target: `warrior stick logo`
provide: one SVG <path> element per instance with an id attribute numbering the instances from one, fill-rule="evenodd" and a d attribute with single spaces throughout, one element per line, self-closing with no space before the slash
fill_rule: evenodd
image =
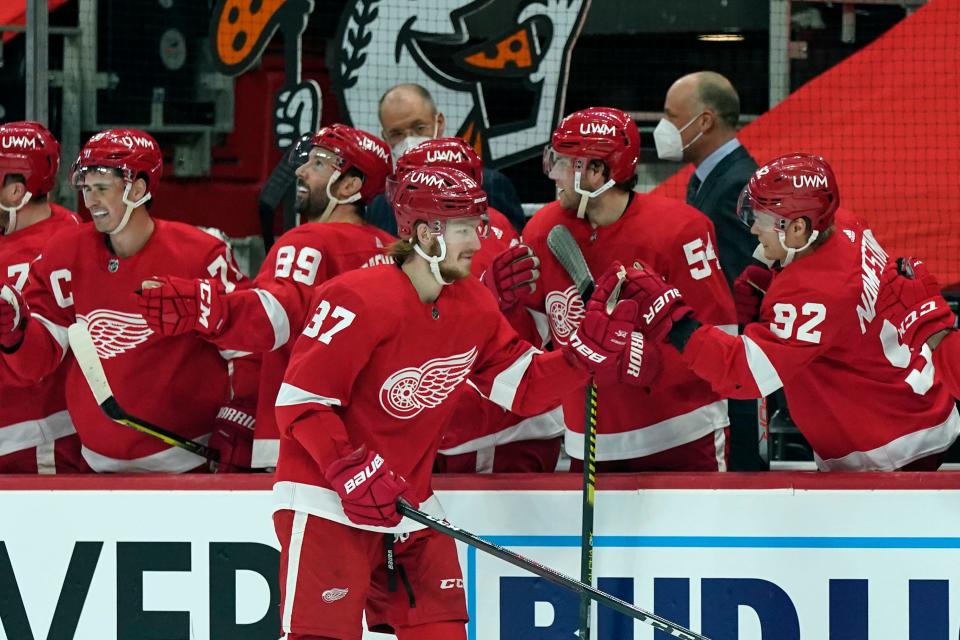
<path id="1" fill-rule="evenodd" d="M 349 0 L 342 14 L 333 68 L 334 83 L 345 120 L 362 130 L 375 133 L 381 130 L 376 106 L 385 88 L 398 83 L 417 83 L 428 89 L 446 120 L 444 134 L 462 137 L 478 152 L 487 166 L 500 167 L 540 154 L 563 112 L 570 55 L 591 0 L 376 0 Z"/>

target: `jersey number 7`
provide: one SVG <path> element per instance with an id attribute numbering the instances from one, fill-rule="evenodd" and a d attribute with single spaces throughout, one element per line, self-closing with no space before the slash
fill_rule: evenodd
<path id="1" fill-rule="evenodd" d="M 316 311 L 311 320 L 302 333 L 308 337 L 313 338 L 325 344 L 329 344 L 333 336 L 347 327 L 354 321 L 356 314 L 340 306 L 336 306 L 331 313 L 331 304 L 325 300 L 321 300 L 318 305 Z M 339 321 L 327 330 L 321 333 L 321 329 L 328 316 L 333 320 Z"/>

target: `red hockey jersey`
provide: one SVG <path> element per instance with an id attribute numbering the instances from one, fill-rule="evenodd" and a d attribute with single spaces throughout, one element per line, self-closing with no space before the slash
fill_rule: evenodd
<path id="1" fill-rule="evenodd" d="M 715 253 L 715 230 L 709 219 L 700 212 L 680 202 L 662 197 L 634 193 L 620 220 L 598 229 L 554 201 L 537 212 L 526 226 L 522 236 L 542 262 L 537 310 L 546 314 L 554 342 L 564 345 L 584 315 L 584 306 L 569 276 L 547 247 L 547 234 L 557 225 L 567 226 L 579 246 L 594 278 L 598 278 L 615 260 L 632 267 L 637 261 L 651 266 L 680 289 L 700 320 L 722 326 L 736 334 L 735 315 L 732 298 Z M 641 388 L 619 383 L 598 385 L 598 412 L 597 461 L 631 459 L 646 456 L 696 440 L 729 424 L 725 400 L 689 370 L 675 351 L 663 349 L 664 370 L 652 388 Z M 584 390 L 565 398 L 563 406 L 566 427 L 565 448 L 572 457 L 582 457 L 584 425 Z"/>
<path id="2" fill-rule="evenodd" d="M 941 383 L 935 381 L 934 357 L 926 345 L 916 353 L 901 343 L 891 319 L 905 310 L 890 309 L 883 318 L 875 306 L 879 291 L 896 275 L 895 266 L 867 227 L 841 227 L 811 254 L 797 259 L 774 277 L 761 306 L 761 321 L 747 325 L 743 336 L 733 337 L 707 326 L 697 330 L 688 342 L 682 358 L 720 393 L 735 398 L 758 398 L 783 387 L 792 418 L 813 447 L 820 470 L 895 470 L 913 461 L 945 450 L 957 437 L 960 421 L 952 398 Z"/>
<path id="3" fill-rule="evenodd" d="M 243 277 L 233 262 L 227 245 L 215 236 L 188 225 L 154 219 L 155 229 L 145 246 L 134 256 L 119 259 L 108 248 L 105 236 L 88 223 L 58 232 L 45 246 L 42 257 L 32 264 L 26 299 L 32 313 L 24 341 L 16 352 L 0 357 L 0 382 L 30 383 L 43 378 L 58 367 L 68 350 L 67 328 L 76 321 L 87 324 L 118 403 L 132 414 L 201 443 L 208 440 L 219 407 L 229 399 L 228 365 L 215 346 L 192 335 L 158 338 L 147 325 L 132 294 L 144 280 L 156 275 L 219 278 L 229 291 Z M 185 472 L 205 463 L 199 456 L 112 422 L 100 411 L 77 365 L 71 364 L 67 380 L 67 406 L 83 445 L 84 458 L 98 472 Z"/>
<path id="4" fill-rule="evenodd" d="M 250 314 L 260 317 L 252 323 L 262 329 L 263 335 L 273 337 L 266 349 L 277 347 L 263 354 L 260 377 L 252 465 L 259 468 L 276 466 L 279 447 L 279 436 L 275 416 L 274 405 L 292 349 L 292 339 L 278 344 L 277 333 L 292 329 L 294 338 L 304 323 L 307 304 L 316 286 L 341 273 L 357 268 L 390 262 L 384 251 L 396 239 L 371 224 L 329 223 L 306 223 L 289 231 L 279 238 L 266 258 L 253 284 L 254 292 L 242 294 L 246 301 L 230 302 L 230 325 L 240 331 L 250 330 Z M 217 343 L 223 348 L 231 342 L 226 333 Z M 282 293 L 277 292 L 278 281 L 286 284 Z M 263 320 L 272 321 L 270 327 L 264 326 Z"/>
<path id="5" fill-rule="evenodd" d="M 0 392 L 0 456 L 41 445 L 76 432 L 67 410 L 64 386 L 69 363 L 64 363 L 41 380 L 28 386 L 15 386 L 4 383 Z M 27 284 L 30 265 L 40 254 L 47 240 L 59 230 L 79 225 L 79 218 L 72 212 L 55 204 L 50 204 L 51 216 L 26 228 L 0 238 L 0 283 L 9 283 L 22 292 Z"/>
<path id="6" fill-rule="evenodd" d="M 960 332 L 954 331 L 943 339 L 934 352 L 934 362 L 938 378 L 945 386 L 955 399 L 960 399 Z"/>
<path id="7" fill-rule="evenodd" d="M 561 353 L 542 353 L 517 335 L 500 313 L 493 298 L 479 281 L 471 277 L 444 288 L 434 304 L 423 303 L 408 277 L 398 266 L 382 266 L 345 273 L 316 289 L 313 300 L 314 314 L 297 340 L 277 403 L 277 417 L 282 433 L 274 494 L 276 509 L 295 509 L 353 526 L 343 513 L 338 496 L 324 480 L 323 468 L 363 444 L 381 454 L 389 466 L 409 482 L 408 496 L 436 514 L 440 508 L 430 488 L 431 469 L 442 431 L 454 408 L 450 396 L 468 377 L 490 399 L 518 414 L 531 415 L 544 411 L 561 396 L 584 384 L 586 376 L 566 363 Z M 423 527 L 405 520 L 394 531 L 412 531 Z"/>

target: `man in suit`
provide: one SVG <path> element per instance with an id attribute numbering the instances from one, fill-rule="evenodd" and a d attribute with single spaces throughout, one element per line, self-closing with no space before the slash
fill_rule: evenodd
<path id="1" fill-rule="evenodd" d="M 438 110 L 429 91 L 421 85 L 410 83 L 393 86 L 384 93 L 379 101 L 378 112 L 382 129 L 381 137 L 390 146 L 395 164 L 400 155 L 427 139 L 443 137 L 446 123 L 443 113 Z M 490 205 L 505 215 L 518 232 L 522 231 L 526 219 L 519 198 L 514 187 L 507 177 L 495 169 L 483 168 L 483 189 L 487 193 Z M 365 216 L 367 221 L 394 235 L 397 231 L 394 214 L 382 193 L 368 205 Z"/>
<path id="2" fill-rule="evenodd" d="M 758 165 L 735 136 L 741 108 L 738 94 L 727 78 L 715 72 L 703 71 L 683 76 L 674 82 L 666 94 L 663 117 L 653 133 L 659 158 L 667 160 L 691 162 L 697 167 L 688 184 L 686 202 L 709 216 L 716 230 L 718 258 L 727 281 L 731 288 L 738 275 L 754 261 L 752 256 L 757 244 L 748 227 L 736 215 L 739 195 Z M 753 401 L 729 400 L 729 413 L 731 428 L 730 470 L 747 471 L 767 468 L 758 451 L 757 402 Z"/>
<path id="3" fill-rule="evenodd" d="M 758 165 L 737 139 L 736 133 L 740 112 L 739 96 L 729 80 L 716 72 L 702 71 L 683 76 L 674 82 L 665 97 L 664 115 L 654 133 L 658 155 L 661 159 L 692 162 L 696 169 L 689 182 L 686 201 L 709 216 L 716 229 L 720 263 L 730 285 L 751 260 L 756 244 L 747 227 L 735 216 L 739 195 Z"/>

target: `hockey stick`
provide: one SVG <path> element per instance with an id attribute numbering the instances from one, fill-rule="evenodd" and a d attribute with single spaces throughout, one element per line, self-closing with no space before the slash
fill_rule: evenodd
<path id="1" fill-rule="evenodd" d="M 75 323 L 68 328 L 70 347 L 85 379 L 97 403 L 106 416 L 115 422 L 156 438 L 170 445 L 184 449 L 215 463 L 219 461 L 219 451 L 152 424 L 129 414 L 116 401 L 92 339 L 86 327 L 79 323 Z"/>
<path id="2" fill-rule="evenodd" d="M 623 600 L 595 588 L 590 584 L 583 582 L 493 543 L 415 508 L 402 500 L 397 503 L 397 510 L 402 515 L 428 527 L 541 577 L 557 585 L 579 594 L 588 601 L 594 600 L 622 614 L 649 625 L 674 637 L 686 640 L 710 640 L 705 637 L 655 614 L 635 606 Z"/>
<path id="3" fill-rule="evenodd" d="M 593 545 L 597 420 L 597 387 L 592 378 L 586 388 L 585 409 L 585 425 L 583 459 L 583 483 L 581 541 L 581 581 L 589 585 L 593 584 Z M 568 229 L 562 225 L 555 225 L 548 234 L 547 241 L 549 249 L 561 264 L 572 280 L 585 305 L 589 299 L 596 285 L 579 247 Z M 579 637 L 583 640 L 590 640 L 591 610 L 591 599 L 581 592 Z"/>

